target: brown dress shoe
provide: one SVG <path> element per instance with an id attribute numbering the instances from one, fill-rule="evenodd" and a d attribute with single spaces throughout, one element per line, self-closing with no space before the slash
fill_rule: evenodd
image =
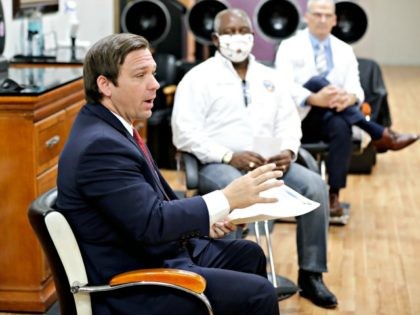
<path id="1" fill-rule="evenodd" d="M 343 215 L 343 211 L 344 211 L 340 204 L 338 194 L 334 193 L 330 193 L 329 197 L 330 205 L 330 216 L 333 217 L 339 217 Z"/>
<path id="2" fill-rule="evenodd" d="M 400 134 L 395 132 L 388 128 L 385 128 L 382 137 L 378 140 L 371 141 L 375 147 L 378 153 L 382 153 L 388 150 L 400 150 L 410 145 L 418 140 L 419 136 L 414 134 Z"/>

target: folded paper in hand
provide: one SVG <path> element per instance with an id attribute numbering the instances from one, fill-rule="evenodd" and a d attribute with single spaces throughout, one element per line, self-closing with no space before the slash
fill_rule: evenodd
<path id="1" fill-rule="evenodd" d="M 286 217 L 292 217 L 305 214 L 317 208 L 320 204 L 303 196 L 286 185 L 272 188 L 261 193 L 261 196 L 266 197 L 274 197 L 278 199 L 278 201 L 274 203 L 258 203 L 243 209 L 235 209 L 228 215 L 228 219 L 235 224 L 240 224 Z"/>

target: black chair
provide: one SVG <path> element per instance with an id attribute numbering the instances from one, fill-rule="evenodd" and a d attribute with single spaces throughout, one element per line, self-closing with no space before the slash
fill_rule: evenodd
<path id="1" fill-rule="evenodd" d="M 183 151 L 178 151 L 176 156 L 177 164 L 177 171 L 184 171 L 185 177 L 185 184 L 187 189 L 193 191 L 193 192 L 198 190 L 198 180 L 199 182 L 198 172 L 200 164 L 199 160 L 193 154 Z M 300 164 L 317 173 L 320 173 L 318 163 L 314 159 L 312 155 L 305 149 L 301 147 L 298 152 L 297 161 Z"/>
<path id="2" fill-rule="evenodd" d="M 61 315 L 92 315 L 90 295 L 98 292 L 111 291 L 133 286 L 163 286 L 186 292 L 193 298 L 199 298 L 205 305 L 209 314 L 213 314 L 209 301 L 203 293 L 207 283 L 204 278 L 197 274 L 181 270 L 164 268 L 135 270 L 114 276 L 109 283 L 97 286 L 89 285 L 83 259 L 74 235 L 64 216 L 54 209 L 57 192 L 55 188 L 38 197 L 29 207 L 28 215 L 30 223 L 47 257 L 52 273 L 60 307 Z"/>
<path id="3" fill-rule="evenodd" d="M 170 122 L 172 113 L 173 98 L 176 88 L 179 62 L 174 55 L 166 53 L 157 53 L 153 56 L 157 65 L 156 78 L 160 85 L 160 89 L 158 90 L 154 104 L 152 115 L 147 122 L 147 140 L 149 149 L 154 157 L 159 168 L 171 169 L 175 169 L 175 154 L 176 150 L 172 143 L 172 134 Z"/>
<path id="4" fill-rule="evenodd" d="M 368 119 L 387 127 L 391 126 L 392 121 L 387 97 L 387 92 L 380 67 L 377 62 L 371 59 L 362 58 L 358 58 L 360 81 L 365 94 L 365 101 L 363 105 L 368 109 L 363 110 Z M 369 174 L 376 162 L 376 151 L 371 144 L 363 148 L 363 142 L 360 136 L 353 136 L 353 153 L 351 158 L 349 172 L 352 173 L 362 173 Z M 302 144 L 302 147 L 309 151 L 317 160 L 321 171 L 321 175 L 325 178 L 326 174 L 325 163 L 325 159 L 328 152 L 328 144 L 322 141 L 317 143 L 308 143 Z"/>
<path id="5" fill-rule="evenodd" d="M 267 252 L 267 263 L 269 264 L 270 270 L 269 278 L 275 288 L 276 288 L 279 299 L 280 300 L 286 299 L 298 291 L 298 287 L 293 282 L 286 278 L 275 274 L 274 261 L 274 257 L 272 247 L 270 234 L 273 227 L 273 221 L 264 221 L 260 222 L 254 222 L 253 231 L 255 234 L 257 243 L 261 245 L 260 233 L 263 233 L 265 236 Z M 199 179 L 199 172 L 200 162 L 193 154 L 181 151 L 179 151 L 176 156 L 177 164 L 177 168 L 179 172 L 183 172 L 185 176 L 185 183 L 187 190 L 194 194 L 199 193 L 198 189 Z M 297 162 L 310 169 L 316 172 L 320 172 L 317 163 L 309 152 L 302 148 L 298 152 Z M 284 222 L 290 222 L 294 220 L 294 218 L 290 218 L 289 220 L 285 219 Z"/>

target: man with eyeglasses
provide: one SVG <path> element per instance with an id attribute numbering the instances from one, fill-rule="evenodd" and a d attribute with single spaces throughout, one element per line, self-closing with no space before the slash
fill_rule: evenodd
<path id="1" fill-rule="evenodd" d="M 305 18 L 308 27 L 282 42 L 276 54 L 275 65 L 281 78 L 288 84 L 288 88 L 298 108 L 302 121 L 302 143 L 311 143 L 323 140 L 329 144 L 327 163 L 330 209 L 330 216 L 340 216 L 344 213 L 339 201 L 339 190 L 346 187 L 346 179 L 349 167 L 352 150 L 352 126 L 356 125 L 369 134 L 378 152 L 384 152 L 388 150 L 401 150 L 418 140 L 418 135 L 412 134 L 400 134 L 371 121 L 366 120 L 359 108 L 364 100 L 364 92 L 361 86 L 357 60 L 351 46 L 340 40 L 331 34 L 332 28 L 336 25 L 335 4 L 333 0 L 308 0 Z"/>
<path id="2" fill-rule="evenodd" d="M 191 69 L 177 86 L 172 117 L 173 142 L 178 149 L 194 154 L 201 162 L 199 173 L 199 193 L 203 194 L 214 189 L 224 187 L 236 178 L 260 165 L 271 162 L 284 172 L 283 180 L 287 185 L 309 198 L 321 204 L 317 209 L 297 218 L 297 245 L 299 269 L 298 282 L 301 290 L 300 294 L 306 297 L 318 305 L 330 308 L 336 307 L 337 299 L 323 282 L 322 273 L 327 271 L 327 234 L 329 219 L 328 196 L 326 185 L 319 175 L 294 162 L 300 145 L 301 130 L 299 117 L 293 101 L 278 78 L 276 71 L 256 61 L 254 56 L 250 53 L 253 46 L 253 33 L 251 21 L 245 12 L 239 9 L 228 9 L 218 13 L 215 18 L 212 39 L 217 50 L 214 56 Z M 281 140 L 275 156 L 265 158 L 253 151 L 253 140 L 257 137 L 272 137 Z"/>

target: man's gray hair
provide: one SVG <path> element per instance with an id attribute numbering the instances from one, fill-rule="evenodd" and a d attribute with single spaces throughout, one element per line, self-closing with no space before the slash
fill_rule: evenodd
<path id="1" fill-rule="evenodd" d="M 322 2 L 326 2 L 332 5 L 334 9 L 334 13 L 335 11 L 335 1 L 333 0 L 308 0 L 307 3 L 307 12 L 311 12 L 312 6 L 317 3 Z"/>
<path id="2" fill-rule="evenodd" d="M 219 33 L 220 33 L 220 29 L 221 21 L 222 18 L 225 14 L 230 13 L 239 17 L 244 20 L 246 20 L 251 30 L 252 30 L 252 24 L 250 19 L 248 15 L 244 10 L 237 8 L 232 8 L 228 9 L 225 9 L 221 11 L 215 16 L 213 30 L 214 28 L 214 32 Z"/>

